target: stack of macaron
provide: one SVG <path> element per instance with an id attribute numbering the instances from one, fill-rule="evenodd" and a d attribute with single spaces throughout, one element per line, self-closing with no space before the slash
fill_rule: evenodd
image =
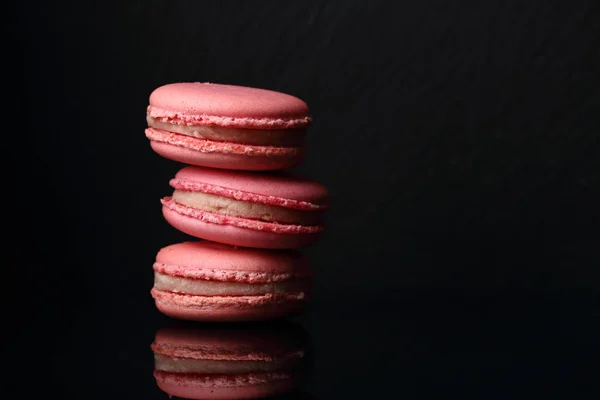
<path id="1" fill-rule="evenodd" d="M 306 103 L 294 96 L 269 90 L 239 86 L 193 82 L 166 84 L 151 92 L 147 115 L 148 127 L 145 132 L 153 150 L 165 158 L 185 164 L 169 182 L 173 192 L 161 199 L 163 216 L 171 226 L 193 238 L 189 241 L 173 244 L 159 250 L 154 265 L 155 281 L 151 293 L 159 310 L 166 315 L 180 319 L 204 321 L 237 321 L 270 319 L 293 315 L 303 311 L 309 299 L 312 285 L 312 272 L 308 261 L 299 249 L 316 243 L 324 229 L 323 214 L 328 206 L 328 190 L 318 182 L 297 175 L 288 170 L 304 161 L 305 151 L 303 140 L 311 119 Z"/>

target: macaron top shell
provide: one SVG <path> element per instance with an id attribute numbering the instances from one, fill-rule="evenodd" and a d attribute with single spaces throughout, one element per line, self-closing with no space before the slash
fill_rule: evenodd
<path id="1" fill-rule="evenodd" d="M 211 279 L 223 281 L 233 281 L 253 283 L 283 281 L 298 278 L 308 277 L 312 275 L 308 260 L 300 252 L 292 250 L 265 250 L 249 248 L 240 248 L 229 245 L 207 241 L 177 243 L 163 248 L 156 255 L 156 263 L 161 265 L 154 268 L 173 275 L 201 279 Z"/>
<path id="2" fill-rule="evenodd" d="M 254 129 L 277 129 L 300 128 L 308 126 L 311 122 L 308 106 L 304 101 L 289 94 L 263 89 L 242 86 L 195 82 L 181 82 L 164 85 L 154 90 L 150 96 L 150 104 L 147 111 L 150 116 L 165 122 L 186 125 L 208 125 L 226 127 Z"/>
<path id="3" fill-rule="evenodd" d="M 170 182 L 171 186 L 185 190 L 200 191 L 212 193 L 241 200 L 263 203 L 298 209 L 318 210 L 327 208 L 329 197 L 327 187 L 315 181 L 303 178 L 287 173 L 253 173 L 215 169 L 193 166 L 188 166 L 180 170 Z M 206 185 L 215 187 L 206 189 Z"/>

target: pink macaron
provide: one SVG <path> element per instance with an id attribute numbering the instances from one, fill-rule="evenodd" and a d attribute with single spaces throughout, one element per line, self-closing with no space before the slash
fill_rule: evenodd
<path id="1" fill-rule="evenodd" d="M 164 314 L 177 319 L 204 321 L 244 321 L 273 319 L 298 314 L 304 310 L 309 300 L 312 286 L 312 272 L 308 261 L 300 252 L 293 250 L 266 250 L 238 247 L 206 241 L 176 243 L 158 251 L 154 265 L 154 285 L 151 292 L 158 310 Z"/>
<path id="2" fill-rule="evenodd" d="M 172 195 L 162 199 L 164 218 L 175 228 L 194 237 L 239 246 L 276 249 L 297 248 L 313 244 L 320 236 L 324 229 L 323 214 L 327 207 L 329 198 L 327 189 L 318 182 L 297 177 L 287 173 L 265 173 L 223 170 L 192 166 L 188 166 L 180 170 L 169 183 L 175 189 Z"/>
<path id="3" fill-rule="evenodd" d="M 243 399 L 260 398 L 290 391 L 301 383 L 306 365 L 306 354 L 308 350 L 308 337 L 302 326 L 286 321 L 277 321 L 269 324 L 253 325 L 237 328 L 222 326 L 173 325 L 161 328 L 156 334 L 151 347 L 154 354 L 154 377 L 159 388 L 171 396 L 192 399 Z"/>
<path id="4" fill-rule="evenodd" d="M 298 98 L 287 94 L 269 90 L 241 86 L 193 82 L 165 84 L 151 92 L 147 109 L 147 128 L 145 132 L 154 151 L 164 157 L 187 164 L 226 169 L 247 170 L 279 170 L 295 166 L 304 159 L 303 141 L 307 127 L 312 121 L 306 103 Z"/>

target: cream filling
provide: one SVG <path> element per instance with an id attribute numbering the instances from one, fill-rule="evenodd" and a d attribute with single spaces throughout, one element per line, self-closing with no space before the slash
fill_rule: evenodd
<path id="1" fill-rule="evenodd" d="M 272 372 L 293 367 L 299 363 L 301 356 L 286 357 L 270 361 L 223 360 L 208 360 L 181 358 L 172 358 L 162 354 L 154 353 L 155 365 L 155 369 L 162 371 L 174 373 L 220 374 L 242 374 L 254 372 Z"/>
<path id="2" fill-rule="evenodd" d="M 301 281 L 294 281 L 258 284 L 252 284 L 237 282 L 231 282 L 211 281 L 170 276 L 155 271 L 154 278 L 154 288 L 164 291 L 185 294 L 205 296 L 234 296 L 261 295 L 269 293 L 297 293 L 303 291 L 305 284 Z"/>
<path id="3" fill-rule="evenodd" d="M 173 200 L 178 203 L 193 208 L 217 214 L 239 217 L 263 220 L 269 222 L 273 222 L 302 225 L 318 225 L 322 223 L 321 213 L 317 211 L 302 211 L 276 206 L 237 200 L 217 195 L 199 192 L 180 190 L 176 189 L 173 194 Z"/>
<path id="4" fill-rule="evenodd" d="M 224 128 L 215 126 L 193 125 L 181 125 L 162 122 L 147 115 L 147 122 L 148 126 L 153 128 L 181 134 L 201 139 L 234 142 L 253 145 L 272 146 L 296 146 L 301 145 L 305 132 L 304 128 L 277 130 L 267 130 L 232 128 Z"/>

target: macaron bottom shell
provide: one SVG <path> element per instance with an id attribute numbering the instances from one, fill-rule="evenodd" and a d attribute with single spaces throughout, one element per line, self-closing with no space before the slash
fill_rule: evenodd
<path id="1" fill-rule="evenodd" d="M 270 380 L 268 375 L 264 376 L 266 381 L 261 383 L 249 384 L 239 383 L 245 381 L 244 376 L 232 376 L 230 386 L 220 386 L 228 382 L 214 382 L 217 384 L 210 386 L 202 386 L 194 383 L 193 378 L 180 377 L 175 374 L 164 373 L 160 372 L 155 372 L 155 378 L 159 388 L 171 396 L 175 396 L 188 399 L 200 399 L 214 400 L 223 399 L 249 399 L 262 398 L 288 392 L 294 389 L 296 385 L 296 381 L 293 376 L 278 376 L 278 379 Z"/>
<path id="2" fill-rule="evenodd" d="M 268 171 L 281 170 L 293 167 L 301 163 L 304 158 L 304 150 L 289 154 L 267 155 L 250 155 L 241 153 L 204 152 L 181 146 L 181 145 L 150 140 L 151 148 L 158 154 L 163 157 L 185 164 L 221 169 L 255 171 Z"/>
<path id="3" fill-rule="evenodd" d="M 299 314 L 305 310 L 308 300 L 307 296 L 284 295 L 278 296 L 271 295 L 255 296 L 200 296 L 180 294 L 158 290 L 153 288 L 151 292 L 158 310 L 167 316 L 177 319 L 196 321 L 219 321 L 223 322 L 256 321 L 287 317 Z"/>
<path id="4" fill-rule="evenodd" d="M 163 204 L 162 212 L 165 219 L 172 226 L 182 232 L 195 237 L 212 241 L 236 246 L 269 249 L 291 249 L 305 247 L 312 245 L 321 238 L 321 232 L 305 233 L 278 233 L 246 228 L 225 224 L 218 224 L 204 221 L 200 219 L 180 214 Z"/>

